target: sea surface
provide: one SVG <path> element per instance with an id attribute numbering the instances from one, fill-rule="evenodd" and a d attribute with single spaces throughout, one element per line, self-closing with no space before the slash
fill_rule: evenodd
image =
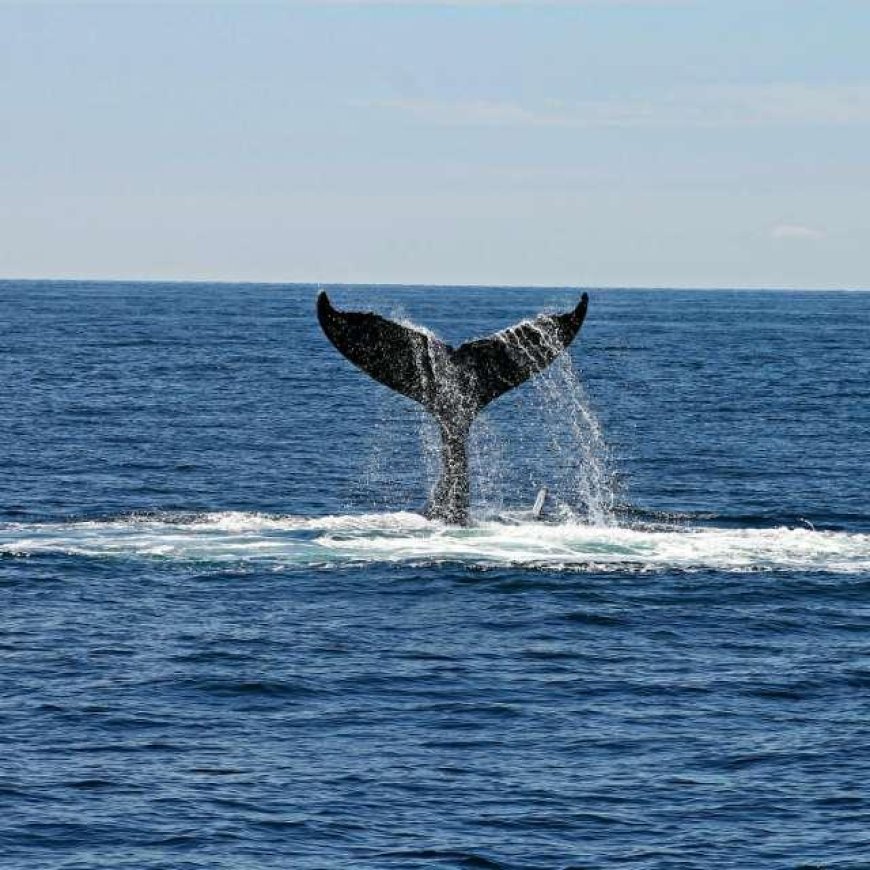
<path id="1" fill-rule="evenodd" d="M 495 402 L 478 424 L 472 452 L 475 525 L 463 530 L 428 522 L 420 516 L 437 467 L 432 428 L 415 405 L 354 370 L 321 336 L 314 313 L 316 286 L 0 281 L 0 866 L 5 870 L 266 870 L 725 868 L 870 868 L 870 293 L 595 290 L 581 335 L 553 370 Z M 420 323 L 454 343 L 493 332 L 540 311 L 573 308 L 580 290 L 327 286 L 334 304 Z M 544 485 L 550 492 L 540 521 L 528 511 Z"/>

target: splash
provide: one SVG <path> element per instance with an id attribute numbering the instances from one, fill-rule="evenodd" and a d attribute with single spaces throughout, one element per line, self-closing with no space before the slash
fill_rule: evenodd
<path id="1" fill-rule="evenodd" d="M 494 336 L 511 356 L 537 370 L 543 359 L 554 361 L 496 406 L 473 416 L 467 448 L 471 480 L 471 504 L 476 520 L 497 517 L 507 505 L 532 501 L 538 488 L 545 485 L 551 494 L 551 514 L 594 525 L 614 524 L 615 476 L 601 426 L 570 357 L 563 349 L 555 323 L 546 316 L 524 321 Z M 461 408 L 469 385 L 461 383 L 457 370 L 443 351 L 444 345 L 433 332 L 397 312 L 395 321 L 431 340 L 414 345 L 415 361 L 421 383 L 436 384 L 451 406 Z M 413 417 L 418 430 L 429 498 L 435 498 L 443 467 L 443 437 L 438 425 L 429 414 L 417 409 Z M 405 432 L 391 431 L 381 423 L 367 467 L 367 482 L 375 482 L 370 470 L 375 466 L 384 491 L 397 489 L 385 476 L 396 467 L 389 444 L 405 440 Z M 510 466 L 517 442 L 528 456 L 543 457 L 545 464 L 519 493 L 517 480 Z M 510 404 L 516 410 L 507 436 L 498 424 L 499 408 Z M 369 504 L 383 508 L 388 504 L 377 496 Z"/>
<path id="2" fill-rule="evenodd" d="M 600 422 L 568 353 L 560 353 L 552 364 L 529 382 L 526 417 L 536 420 L 547 447 L 549 479 L 544 481 L 553 493 L 560 515 L 595 525 L 613 525 L 616 496 L 615 476 L 611 454 L 606 444 Z M 559 350 L 554 332 L 542 328 L 534 322 L 527 321 L 505 332 L 503 340 L 513 354 L 529 355 L 528 344 L 522 337 L 525 330 L 535 330 L 542 346 Z"/>

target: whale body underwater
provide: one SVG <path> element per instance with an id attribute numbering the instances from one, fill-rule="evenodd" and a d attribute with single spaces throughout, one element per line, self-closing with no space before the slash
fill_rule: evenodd
<path id="1" fill-rule="evenodd" d="M 375 380 L 421 404 L 437 420 L 441 438 L 441 473 L 425 511 L 425 516 L 451 524 L 468 525 L 470 518 L 470 492 L 467 445 L 470 429 L 478 414 L 491 402 L 548 367 L 575 339 L 586 317 L 589 297 L 585 292 L 575 308 L 562 314 L 543 314 L 483 338 L 466 342 L 455 348 L 429 333 L 370 312 L 342 311 L 334 307 L 323 290 L 317 297 L 317 316 L 323 332 L 341 354 Z"/>

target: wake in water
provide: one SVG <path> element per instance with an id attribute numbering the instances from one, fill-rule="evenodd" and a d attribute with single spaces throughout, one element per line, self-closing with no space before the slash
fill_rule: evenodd
<path id="1" fill-rule="evenodd" d="M 53 555 L 138 558 L 193 562 L 273 565 L 279 568 L 385 564 L 427 565 L 453 563 L 469 567 L 544 567 L 551 570 L 649 572 L 673 570 L 788 571 L 857 573 L 870 571 L 870 534 L 818 531 L 806 528 L 735 529 L 667 526 L 636 528 L 591 525 L 574 522 L 544 523 L 508 516 L 506 521 L 487 521 L 470 528 L 456 528 L 409 513 L 349 515 L 316 518 L 225 512 L 194 517 L 136 517 L 65 523 L 0 524 L 0 554 L 10 557 Z"/>

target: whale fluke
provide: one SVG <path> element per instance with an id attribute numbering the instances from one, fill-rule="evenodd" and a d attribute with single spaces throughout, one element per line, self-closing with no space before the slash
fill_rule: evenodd
<path id="1" fill-rule="evenodd" d="M 334 307 L 323 290 L 317 298 L 317 317 L 325 334 L 340 353 L 374 379 L 423 405 L 438 420 L 442 437 L 442 475 L 434 491 L 426 515 L 452 523 L 467 524 L 469 516 L 469 491 L 466 446 L 469 429 L 476 415 L 492 401 L 547 367 L 575 338 L 585 319 L 589 297 L 585 292 L 575 309 L 562 314 L 545 314 L 513 326 L 485 338 L 469 341 L 455 349 L 431 334 L 369 312 L 340 311 Z"/>

